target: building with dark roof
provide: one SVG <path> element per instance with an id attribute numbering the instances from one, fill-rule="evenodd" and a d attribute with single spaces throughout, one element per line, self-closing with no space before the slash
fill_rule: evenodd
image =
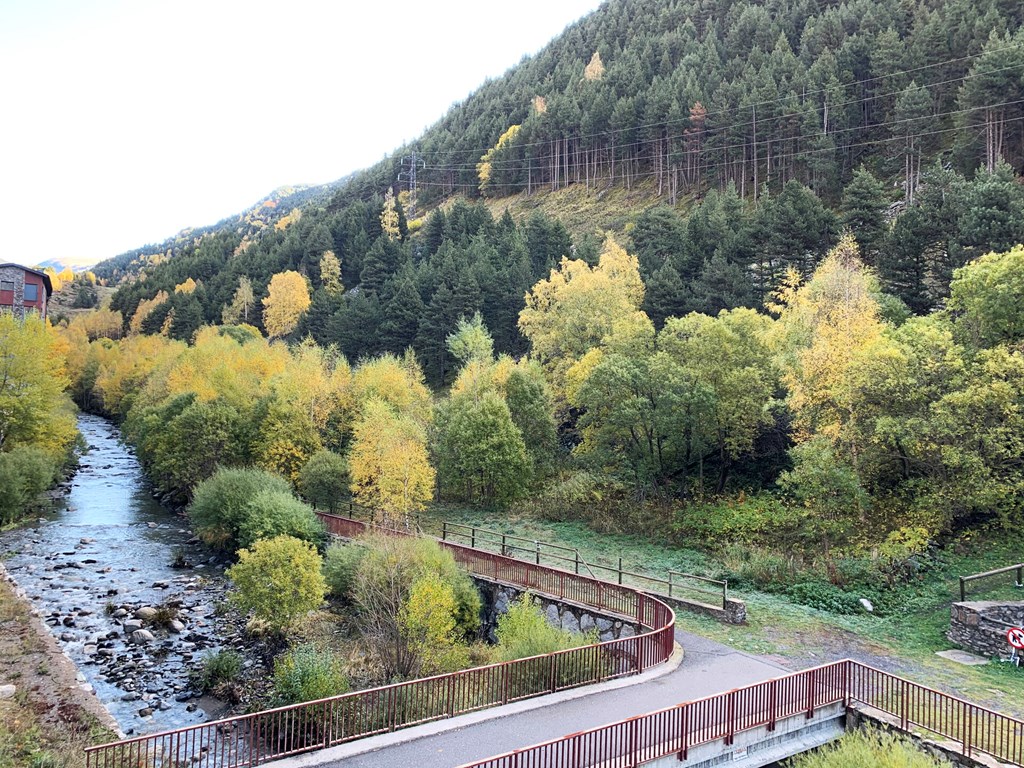
<path id="1" fill-rule="evenodd" d="M 37 312 L 44 320 L 47 315 L 48 302 L 53 291 L 50 277 L 43 272 L 12 263 L 0 263 L 0 311 L 9 311 L 22 318 L 32 312 Z"/>

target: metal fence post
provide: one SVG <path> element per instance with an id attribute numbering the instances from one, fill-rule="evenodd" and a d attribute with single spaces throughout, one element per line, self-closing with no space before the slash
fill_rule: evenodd
<path id="1" fill-rule="evenodd" d="M 541 552 L 540 551 L 540 542 L 535 540 L 535 564 L 540 565 Z"/>
<path id="2" fill-rule="evenodd" d="M 735 699 L 738 691 L 734 690 L 728 693 L 727 706 L 727 721 L 728 729 L 725 738 L 725 745 L 733 745 L 735 732 Z"/>
<path id="3" fill-rule="evenodd" d="M 965 579 L 963 576 L 959 576 L 959 581 L 960 601 L 963 602 L 965 601 Z"/>
<path id="4" fill-rule="evenodd" d="M 670 597 L 672 596 L 673 582 L 673 571 L 669 570 L 668 573 L 668 596 Z"/>
<path id="5" fill-rule="evenodd" d="M 621 555 L 618 559 L 618 584 L 622 584 L 623 579 L 622 568 L 622 560 Z"/>
<path id="6" fill-rule="evenodd" d="M 806 719 L 812 719 L 814 712 L 814 694 L 815 670 L 808 670 L 807 677 L 807 704 Z"/>
<path id="7" fill-rule="evenodd" d="M 448 525 L 447 521 L 442 521 L 442 541 L 447 541 L 447 525 Z"/>
<path id="8" fill-rule="evenodd" d="M 471 526 L 471 545 L 470 543 L 471 548 L 476 548 L 476 528 Z"/>

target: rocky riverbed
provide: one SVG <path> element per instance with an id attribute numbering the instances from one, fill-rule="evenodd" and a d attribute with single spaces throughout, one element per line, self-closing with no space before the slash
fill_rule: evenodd
<path id="1" fill-rule="evenodd" d="M 79 668 L 81 681 L 90 686 L 127 734 L 154 732 L 204 721 L 223 714 L 223 703 L 199 695 L 190 683 L 189 673 L 200 665 L 204 654 L 230 646 L 244 655 L 246 669 L 260 666 L 258 653 L 247 648 L 238 615 L 223 608 L 226 588 L 222 562 L 193 537 L 184 519 L 155 502 L 133 451 L 119 441 L 116 427 L 103 419 L 83 414 L 78 425 L 90 447 L 56 511 L 0 536 L 0 549 L 8 575 Z"/>

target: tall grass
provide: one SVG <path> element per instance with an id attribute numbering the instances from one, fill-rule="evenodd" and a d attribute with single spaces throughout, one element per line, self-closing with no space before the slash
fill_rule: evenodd
<path id="1" fill-rule="evenodd" d="M 848 732 L 835 743 L 811 752 L 797 756 L 786 763 L 787 768 L 938 768 L 951 765 L 946 761 L 939 761 L 919 749 L 908 741 L 897 736 L 871 729 Z"/>

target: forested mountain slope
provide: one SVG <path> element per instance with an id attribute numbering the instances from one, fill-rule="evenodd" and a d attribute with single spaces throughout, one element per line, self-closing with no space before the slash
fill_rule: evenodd
<path id="1" fill-rule="evenodd" d="M 323 204 L 331 197 L 338 187 L 347 182 L 346 178 L 330 184 L 310 186 L 306 185 L 286 186 L 275 190 L 241 213 L 224 219 L 212 225 L 187 228 L 159 243 L 147 245 L 105 260 L 96 266 L 93 271 L 101 279 L 115 282 L 140 276 L 145 270 L 196 246 L 205 236 L 221 232 L 232 232 L 246 241 L 258 237 L 264 229 L 274 226 L 294 215 L 295 211 L 309 205 Z"/>
<path id="2" fill-rule="evenodd" d="M 688 312 L 763 305 L 790 266 L 808 275 L 847 226 L 858 239 L 865 261 L 878 270 L 888 311 L 926 313 L 945 302 L 953 269 L 989 250 L 1003 250 L 1024 239 L 1024 189 L 1015 179 L 1024 161 L 1024 7 L 1008 0 L 856 0 L 840 3 L 787 0 L 724 3 L 702 0 L 613 0 L 570 27 L 540 53 L 480 88 L 415 142 L 345 184 L 330 202 L 251 233 L 230 225 L 189 243 L 116 294 L 112 306 L 133 329 L 189 339 L 200 324 L 243 319 L 272 334 L 336 344 L 350 360 L 413 346 L 433 385 L 450 381 L 454 360 L 444 343 L 460 317 L 481 311 L 499 352 L 522 353 L 527 347 L 517 325 L 525 291 L 567 255 L 594 262 L 602 236 L 557 218 L 566 195 L 586 197 L 597 222 L 619 230 L 627 248 L 638 256 L 646 289 L 644 309 L 657 324 Z M 272 275 L 295 270 L 309 282 L 311 305 L 297 307 L 298 326 L 268 327 L 262 309 Z M 415 196 L 407 183 L 414 156 L 418 171 Z M 502 216 L 505 200 L 517 214 Z"/>

